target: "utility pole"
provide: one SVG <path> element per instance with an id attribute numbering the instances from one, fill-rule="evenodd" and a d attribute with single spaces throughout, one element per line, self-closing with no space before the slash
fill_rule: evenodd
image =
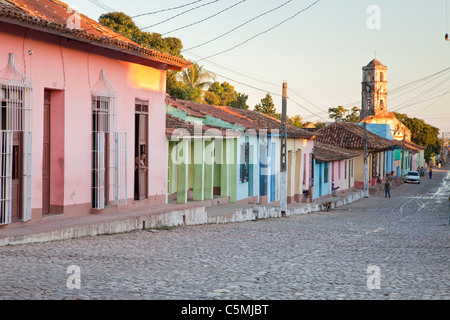
<path id="1" fill-rule="evenodd" d="M 401 177 L 403 180 L 404 172 L 404 161 L 405 145 L 405 132 L 404 130 L 402 131 L 403 135 L 402 152 L 401 169 Z"/>
<path id="2" fill-rule="evenodd" d="M 287 208 L 287 177 L 286 166 L 287 152 L 287 91 L 287 83 L 285 82 L 283 83 L 282 98 L 282 108 L 281 131 L 281 150 L 280 173 L 280 203 L 281 215 L 282 217 L 286 216 Z"/>
<path id="3" fill-rule="evenodd" d="M 364 158 L 364 195 L 367 199 L 369 196 L 369 188 L 368 165 L 368 161 L 367 138 L 367 125 L 365 121 L 364 124 L 364 134 L 363 138 Z"/>

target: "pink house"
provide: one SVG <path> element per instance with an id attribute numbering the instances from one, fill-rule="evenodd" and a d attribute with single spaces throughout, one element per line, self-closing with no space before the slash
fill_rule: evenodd
<path id="1" fill-rule="evenodd" d="M 0 2 L 0 98 L 1 104 L 0 127 L 0 225 L 41 220 L 46 214 L 77 216 L 114 209 L 122 205 L 133 205 L 136 201 L 147 204 L 163 204 L 166 198 L 166 147 L 165 124 L 166 72 L 170 69 L 180 70 L 191 66 L 188 61 L 150 49 L 144 48 L 79 13 L 75 12 L 62 2 L 45 0 L 9 0 Z M 135 166 L 135 158 L 146 152 L 146 158 Z"/>

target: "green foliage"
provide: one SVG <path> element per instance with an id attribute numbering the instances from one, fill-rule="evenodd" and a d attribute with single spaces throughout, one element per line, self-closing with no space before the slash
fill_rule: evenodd
<path id="1" fill-rule="evenodd" d="M 409 118 L 406 114 L 402 114 L 394 112 L 394 114 L 400 122 L 402 122 L 411 132 L 411 141 L 416 144 L 426 147 L 425 154 L 425 158 L 427 162 L 433 154 L 439 153 L 442 146 L 443 141 L 438 138 L 439 133 L 439 129 L 426 123 L 423 120 L 415 118 Z"/>
<path id="2" fill-rule="evenodd" d="M 292 117 L 288 117 L 288 122 L 292 125 L 296 127 L 302 128 L 305 124 L 302 122 L 303 118 L 298 115 Z"/>
<path id="3" fill-rule="evenodd" d="M 314 124 L 317 129 L 325 127 L 325 123 L 323 122 L 318 122 L 314 123 Z"/>
<path id="4" fill-rule="evenodd" d="M 273 102 L 273 100 L 270 94 L 268 92 L 265 97 L 266 98 L 261 99 L 261 103 L 256 105 L 254 109 L 254 110 L 273 117 L 276 117 L 276 111 L 275 106 Z"/>
<path id="5" fill-rule="evenodd" d="M 356 107 L 352 107 L 352 109 L 348 110 L 341 106 L 336 107 L 338 108 L 329 108 L 328 112 L 329 114 L 329 118 L 332 119 L 338 119 L 345 122 L 352 122 L 356 123 L 360 121 L 360 109 Z"/>
<path id="6" fill-rule="evenodd" d="M 204 90 L 212 83 L 207 80 L 214 78 L 214 75 L 208 71 L 204 70 L 203 67 L 197 64 L 193 64 L 191 68 L 180 73 L 178 72 L 168 71 L 167 78 L 167 93 L 174 98 L 185 100 L 190 100 L 199 103 L 203 103 Z"/>
<path id="7" fill-rule="evenodd" d="M 215 82 L 210 85 L 208 89 L 205 93 L 204 99 L 205 103 L 212 105 L 228 106 L 236 108 L 248 109 L 248 104 L 247 106 L 246 102 L 249 96 L 244 94 L 236 92 L 233 86 L 227 82 L 223 82 L 221 85 L 219 82 Z"/>
<path id="8" fill-rule="evenodd" d="M 248 95 L 246 95 L 242 93 L 238 93 L 238 95 L 236 99 L 230 102 L 229 106 L 232 107 L 242 109 L 249 109 L 249 106 L 247 105 Z"/>
<path id="9" fill-rule="evenodd" d="M 180 78 L 184 85 L 189 88 L 193 89 L 194 88 L 199 88 L 202 90 L 204 90 L 212 84 L 209 80 L 215 78 L 214 74 L 206 70 L 201 66 L 195 63 L 193 63 L 190 69 L 186 69 L 181 73 Z"/>
<path id="10" fill-rule="evenodd" d="M 194 63 L 190 69 L 181 72 L 170 70 L 167 73 L 167 93 L 176 99 L 191 100 L 200 103 L 205 103 L 217 105 L 226 105 L 237 108 L 248 109 L 247 101 L 248 95 L 236 92 L 233 86 L 226 82 L 220 84 L 216 81 L 213 85 L 210 81 L 215 79 L 214 74 L 206 70 L 201 66 Z M 172 37 L 163 38 L 161 34 L 142 31 L 135 24 L 131 17 L 122 12 L 114 12 L 101 15 L 99 19 L 99 23 L 125 36 L 143 46 L 153 49 L 178 57 L 183 58 L 181 53 L 183 45 L 180 39 Z M 210 87 L 209 91 L 204 91 Z"/>
<path id="11" fill-rule="evenodd" d="M 99 23 L 123 35 L 145 47 L 157 50 L 175 56 L 182 58 L 181 51 L 183 46 L 181 40 L 173 37 L 163 38 L 161 34 L 157 33 L 152 33 L 139 30 L 139 29 L 131 18 L 131 17 L 122 12 L 113 12 L 101 15 L 99 19 Z"/>

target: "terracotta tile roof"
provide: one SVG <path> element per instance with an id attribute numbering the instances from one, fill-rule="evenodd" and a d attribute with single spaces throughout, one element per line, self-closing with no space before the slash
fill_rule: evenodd
<path id="1" fill-rule="evenodd" d="M 196 128 L 196 124 L 189 122 L 173 116 L 169 114 L 166 114 L 166 136 L 172 138 L 179 138 L 188 136 L 193 137 L 201 132 L 202 136 L 206 138 L 209 137 L 225 137 L 226 134 L 228 137 L 239 136 L 239 133 L 235 132 L 226 131 L 219 128 L 202 124 Z M 201 130 L 200 132 L 199 127 Z"/>
<path id="2" fill-rule="evenodd" d="M 281 128 L 281 121 L 253 110 L 249 110 L 234 108 L 226 106 L 217 106 L 201 104 L 186 100 L 177 100 L 172 98 L 168 98 L 167 102 L 171 105 L 177 107 L 179 104 L 183 110 L 188 110 L 188 112 L 194 111 L 201 114 L 217 118 L 229 123 L 239 126 L 244 127 L 248 130 L 252 129 L 258 132 L 261 130 L 265 130 L 269 133 L 279 132 Z M 314 139 L 316 135 L 300 128 L 295 127 L 288 125 L 288 137 L 310 139 Z"/>
<path id="3" fill-rule="evenodd" d="M 242 115 L 255 121 L 260 125 L 271 128 L 275 128 L 280 129 L 281 127 L 281 121 L 275 118 L 268 116 L 257 111 L 251 110 L 240 109 L 236 109 L 229 107 L 227 107 L 235 110 Z M 289 137 L 296 138 L 313 139 L 317 136 L 313 133 L 291 125 L 287 125 L 287 132 Z"/>
<path id="4" fill-rule="evenodd" d="M 59 35 L 76 39 L 82 41 L 104 46 L 112 47 L 121 52 L 125 51 L 147 59 L 167 64 L 168 68 L 175 69 L 185 68 L 189 67 L 191 63 L 183 59 L 151 49 L 145 48 L 127 38 L 80 13 L 70 9 L 68 5 L 58 0 L 0 0 L 0 21 L 22 25 L 26 25 L 30 28 L 42 29 L 50 33 L 56 33 Z M 73 28 L 68 25 L 69 18 L 73 16 L 74 12 L 79 17 L 80 29 Z"/>
<path id="5" fill-rule="evenodd" d="M 363 127 L 355 123 L 341 122 L 337 122 L 315 131 L 321 135 L 321 136 L 316 139 L 320 142 L 345 148 L 351 148 L 360 149 L 364 147 L 363 140 L 364 142 L 364 131 Z M 394 147 L 398 147 L 398 143 L 395 141 L 386 139 L 367 130 L 367 145 L 369 150 L 380 151 L 386 150 Z"/>
<path id="6" fill-rule="evenodd" d="M 314 149 L 313 153 L 316 160 L 323 162 L 327 162 L 344 160 L 353 158 L 359 156 L 359 153 L 357 152 L 331 145 L 325 144 L 315 141 L 314 144 Z"/>
<path id="7" fill-rule="evenodd" d="M 168 94 L 166 97 L 166 103 L 171 106 L 178 109 L 183 111 L 188 115 L 200 118 L 206 118 L 206 115 L 191 108 L 188 108 L 183 101 L 184 100 L 179 100 L 171 98 Z"/>

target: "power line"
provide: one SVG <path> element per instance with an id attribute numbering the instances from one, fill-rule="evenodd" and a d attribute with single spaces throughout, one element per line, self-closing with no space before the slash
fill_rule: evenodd
<path id="1" fill-rule="evenodd" d="M 211 60 L 205 60 L 209 63 L 224 70 L 228 71 L 247 78 L 256 81 L 258 81 L 265 84 L 273 86 L 278 88 L 280 83 L 276 83 L 272 81 L 263 79 L 258 75 L 251 76 L 249 71 L 243 71 L 245 70 L 240 71 L 235 68 L 223 65 Z M 197 58 L 201 58 L 201 56 L 197 54 L 191 53 L 190 54 Z"/>
<path id="2" fill-rule="evenodd" d="M 245 44 L 246 43 L 254 39 L 259 36 L 268 32 L 283 24 L 292 19 L 301 13 L 307 10 L 319 2 L 321 0 L 316 0 L 316 1 L 305 8 L 295 13 L 295 14 L 279 23 L 264 31 L 259 33 L 240 43 L 230 48 L 204 58 L 205 59 L 213 57 L 230 51 Z M 201 60 L 196 61 L 197 62 Z"/>
<path id="3" fill-rule="evenodd" d="M 450 67 L 447 68 L 433 74 L 413 81 L 393 89 L 388 91 L 389 96 L 395 95 L 396 94 L 406 89 L 430 78 L 440 75 L 449 71 L 450 71 Z M 361 106 L 361 100 L 360 100 L 352 102 L 343 105 L 341 106 L 346 107 L 352 105 L 356 105 Z"/>
<path id="4" fill-rule="evenodd" d="M 298 106 L 310 113 L 323 120 L 329 120 L 321 116 L 320 115 L 313 112 L 308 109 L 297 102 L 291 99 L 291 98 L 287 98 L 291 101 Z"/>
<path id="5" fill-rule="evenodd" d="M 287 89 L 292 92 L 300 98 L 305 101 L 319 110 L 323 112 L 327 112 L 321 108 L 301 94 L 292 89 Z"/>
<path id="6" fill-rule="evenodd" d="M 392 111 L 396 111 L 412 106 L 411 102 L 422 96 L 430 93 L 430 92 L 444 83 L 450 80 L 450 77 L 440 82 L 436 85 L 426 91 L 421 93 L 414 97 L 396 106 L 392 109 Z M 409 104 L 407 106 L 399 107 L 405 104 Z M 417 104 L 416 102 L 415 104 Z"/>
<path id="7" fill-rule="evenodd" d="M 101 2 L 96 0 L 90 0 L 88 1 L 94 4 L 100 8 L 108 12 L 115 12 L 115 10 Z"/>
<path id="8" fill-rule="evenodd" d="M 169 18 L 154 24 L 146 27 L 140 28 L 139 31 L 156 26 L 171 20 L 182 15 L 197 9 L 217 2 L 221 0 L 214 0 L 209 2 L 198 6 L 182 12 L 173 16 Z"/>
<path id="9" fill-rule="evenodd" d="M 390 101 L 397 99 L 400 97 L 405 95 L 413 91 L 417 90 L 417 86 L 415 84 L 412 89 L 402 94 L 395 96 L 395 97 L 390 99 Z M 445 75 L 445 73 L 441 73 L 437 76 L 436 76 L 430 80 L 420 85 L 423 86 L 424 86 L 429 83 L 435 80 L 444 75 Z M 401 91 L 396 91 L 398 92 L 394 92 L 394 94 L 395 94 Z M 406 88 L 405 89 L 412 87 L 410 86 Z"/>
<path id="10" fill-rule="evenodd" d="M 247 83 L 240 82 L 236 80 L 230 78 L 217 73 L 217 72 L 212 71 L 205 69 L 205 70 L 210 72 L 216 75 L 226 79 L 237 83 L 248 87 L 256 90 L 271 94 L 271 95 L 278 96 L 283 96 L 280 94 L 274 93 L 267 90 L 262 89 L 251 85 L 245 84 Z"/>
<path id="11" fill-rule="evenodd" d="M 166 35 L 166 34 L 181 30 L 187 28 L 205 21 L 210 19 L 224 12 L 229 10 L 238 5 L 248 0 L 241 0 L 241 1 L 230 6 L 218 12 L 203 19 L 187 25 L 172 30 L 164 33 L 161 35 Z"/>
<path id="12" fill-rule="evenodd" d="M 282 7 L 293 1 L 294 0 L 289 0 L 282 4 L 257 16 L 247 21 L 216 37 L 210 40 L 190 48 L 183 50 L 182 52 L 190 51 L 190 50 L 203 46 L 221 38 L 229 34 L 243 26 L 265 15 L 277 10 Z"/>
<path id="13" fill-rule="evenodd" d="M 174 10 L 188 6 L 192 5 L 199 2 L 204 1 L 202 0 L 198 0 L 190 3 L 174 7 L 160 10 L 156 11 L 150 12 L 145 13 L 133 16 L 130 18 L 135 18 L 147 15 L 157 14 L 158 13 Z"/>

